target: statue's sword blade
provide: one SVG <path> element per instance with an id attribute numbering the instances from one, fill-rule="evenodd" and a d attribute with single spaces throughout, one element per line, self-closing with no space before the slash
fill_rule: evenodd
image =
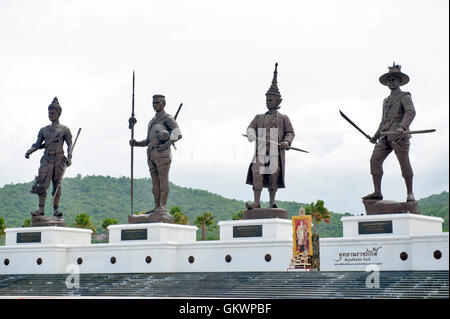
<path id="1" fill-rule="evenodd" d="M 340 113 L 342 117 L 354 127 L 367 138 L 370 140 L 372 138 L 362 130 L 352 121 L 341 111 L 339 110 Z"/>

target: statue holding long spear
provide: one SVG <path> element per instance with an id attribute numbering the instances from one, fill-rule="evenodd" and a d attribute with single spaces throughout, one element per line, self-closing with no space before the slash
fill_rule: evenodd
<path id="1" fill-rule="evenodd" d="M 176 117 L 173 117 L 164 111 L 166 100 L 164 95 L 154 95 L 152 104 L 156 114 L 148 124 L 147 137 L 141 141 L 135 141 L 134 136 L 133 127 L 136 122 L 134 115 L 134 108 L 133 106 L 132 116 L 129 121 L 132 132 L 132 137 L 129 143 L 133 149 L 134 146 L 143 147 L 147 147 L 147 160 L 152 181 L 153 186 L 152 191 L 154 197 L 155 207 L 147 212 L 145 222 L 158 222 L 173 223 L 173 217 L 168 212 L 166 205 L 169 192 L 169 173 L 171 162 L 171 146 L 182 137 L 179 127 L 176 121 Z M 181 103 L 176 115 L 177 116 L 182 105 Z"/>

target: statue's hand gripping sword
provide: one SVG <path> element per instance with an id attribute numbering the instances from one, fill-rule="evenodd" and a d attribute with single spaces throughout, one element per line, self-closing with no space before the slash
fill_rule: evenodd
<path id="1" fill-rule="evenodd" d="M 402 135 L 411 134 L 431 133 L 436 131 L 436 129 L 425 129 L 425 130 L 405 131 L 400 132 L 396 131 L 385 131 L 381 132 L 381 135 L 398 135 L 400 139 Z M 341 111 L 339 111 L 342 117 L 347 121 L 353 126 L 367 138 L 368 138 L 370 142 L 376 144 L 374 139 L 364 132 Z"/>
<path id="2" fill-rule="evenodd" d="M 290 146 L 288 146 L 287 150 L 293 150 L 302 152 L 306 153 L 310 153 L 308 151 L 298 148 Z M 256 139 L 261 142 L 267 142 L 266 139 L 260 138 L 261 137 L 257 137 Z M 275 142 L 269 141 L 269 143 L 277 146 L 281 146 L 280 144 Z M 248 135 L 244 134 L 241 135 L 248 138 Z"/>

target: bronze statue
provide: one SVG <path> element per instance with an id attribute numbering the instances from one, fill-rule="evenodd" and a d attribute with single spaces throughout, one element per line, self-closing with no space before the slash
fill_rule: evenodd
<path id="1" fill-rule="evenodd" d="M 147 159 L 153 186 L 152 192 L 154 197 L 155 207 L 145 214 L 150 214 L 154 213 L 161 216 L 153 221 L 171 222 L 171 216 L 166 207 L 169 190 L 169 173 L 171 162 L 171 146 L 182 137 L 179 127 L 175 119 L 164 111 L 166 100 L 164 95 L 153 95 L 153 107 L 156 113 L 152 120 L 148 123 L 148 130 L 146 139 L 139 141 L 131 139 L 129 145 L 143 147 L 148 146 L 147 151 Z"/>
<path id="2" fill-rule="evenodd" d="M 266 94 L 266 104 L 268 111 L 264 114 L 258 114 L 251 122 L 247 130 L 246 136 L 250 142 L 256 141 L 255 150 L 255 154 L 248 170 L 246 184 L 253 185 L 254 199 L 254 203 L 245 203 L 248 210 L 260 208 L 260 197 L 263 188 L 268 188 L 269 194 L 269 202 L 270 208 L 277 208 L 275 201 L 275 196 L 278 188 L 285 188 L 285 151 L 290 149 L 290 146 L 295 136 L 292 124 L 287 116 L 278 112 L 282 99 L 277 84 L 277 68 L 278 64 L 276 62 L 272 83 Z"/>
<path id="3" fill-rule="evenodd" d="M 72 136 L 69 128 L 59 123 L 59 119 L 62 109 L 58 101 L 56 96 L 48 108 L 48 116 L 51 124 L 40 129 L 37 140 L 26 153 L 24 157 L 28 159 L 31 154 L 39 149 L 45 149 L 37 176 L 36 176 L 30 192 L 38 195 L 39 201 L 39 209 L 31 213 L 34 216 L 45 216 L 44 210 L 47 193 L 47 191 L 51 181 L 53 185 L 53 192 L 52 190 L 53 200 L 54 216 L 58 217 L 62 217 L 62 213 L 59 209 L 59 204 L 61 196 L 61 183 L 66 167 L 71 166 L 72 152 Z M 66 158 L 63 148 L 65 142 L 68 148 Z"/>
<path id="4" fill-rule="evenodd" d="M 389 67 L 389 72 L 382 75 L 379 79 L 380 83 L 387 86 L 391 90 L 391 94 L 383 101 L 382 119 L 376 132 L 370 140 L 375 146 L 370 161 L 370 167 L 374 188 L 374 192 L 363 197 L 364 200 L 382 200 L 381 184 L 383 173 L 382 165 L 384 161 L 391 152 L 394 151 L 400 164 L 402 175 L 405 181 L 407 192 L 406 202 L 411 202 L 415 201 L 413 193 L 413 172 L 409 158 L 410 136 L 409 127 L 415 116 L 416 112 L 409 92 L 402 91 L 399 87 L 409 83 L 409 78 L 406 74 L 401 72 L 401 66 L 394 63 L 392 67 Z M 393 133 L 395 134 L 387 134 L 387 132 Z"/>

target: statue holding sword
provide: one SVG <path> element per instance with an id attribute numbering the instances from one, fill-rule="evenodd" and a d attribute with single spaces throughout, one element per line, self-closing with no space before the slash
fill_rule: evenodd
<path id="1" fill-rule="evenodd" d="M 26 153 L 24 157 L 28 159 L 31 154 L 40 149 L 45 149 L 43 157 L 41 158 L 40 167 L 30 192 L 38 195 L 39 199 L 39 209 L 31 213 L 33 217 L 44 216 L 44 209 L 48 188 L 51 182 L 53 185 L 53 206 L 54 212 L 53 217 L 62 218 L 62 213 L 59 209 L 59 204 L 61 196 L 61 184 L 66 168 L 71 165 L 72 153 L 81 129 L 79 130 L 74 143 L 72 145 L 72 136 L 69 128 L 59 123 L 59 118 L 62 112 L 62 109 L 56 96 L 48 108 L 48 116 L 51 124 L 40 129 L 37 140 Z M 64 154 L 63 146 L 65 142 L 67 145 L 67 158 Z"/>
<path id="2" fill-rule="evenodd" d="M 278 112 L 279 106 L 282 100 L 277 84 L 277 68 L 278 64 L 275 64 L 275 69 L 271 86 L 266 94 L 266 105 L 268 110 L 266 113 L 256 115 L 249 125 L 245 136 L 251 142 L 256 142 L 255 154 L 248 170 L 246 184 L 253 185 L 254 199 L 254 203 L 245 203 L 248 210 L 260 208 L 260 197 L 263 188 L 268 188 L 269 192 L 269 208 L 277 208 L 275 201 L 275 196 L 278 188 L 285 188 L 285 154 L 286 150 L 293 149 L 291 145 L 295 135 L 293 127 L 288 116 Z M 299 149 L 295 150 L 304 151 Z"/>
<path id="3" fill-rule="evenodd" d="M 341 116 L 362 133 L 371 143 L 375 144 L 370 161 L 370 171 L 372 176 L 374 188 L 374 192 L 367 195 L 362 198 L 364 200 L 382 200 L 381 184 L 383 173 L 383 163 L 389 154 L 394 151 L 401 167 L 402 176 L 404 179 L 407 193 L 406 202 L 415 202 L 415 198 L 413 192 L 413 172 L 409 158 L 409 151 L 411 134 L 423 133 L 427 133 L 435 131 L 434 129 L 426 130 L 410 131 L 409 128 L 416 114 L 410 93 L 403 91 L 399 88 L 409 82 L 409 77 L 405 73 L 401 72 L 401 66 L 394 63 L 391 67 L 388 67 L 389 71 L 379 78 L 380 83 L 386 86 L 391 90 L 391 94 L 383 100 L 382 118 L 377 130 L 372 137 L 366 134 L 344 114 L 341 111 Z"/>

